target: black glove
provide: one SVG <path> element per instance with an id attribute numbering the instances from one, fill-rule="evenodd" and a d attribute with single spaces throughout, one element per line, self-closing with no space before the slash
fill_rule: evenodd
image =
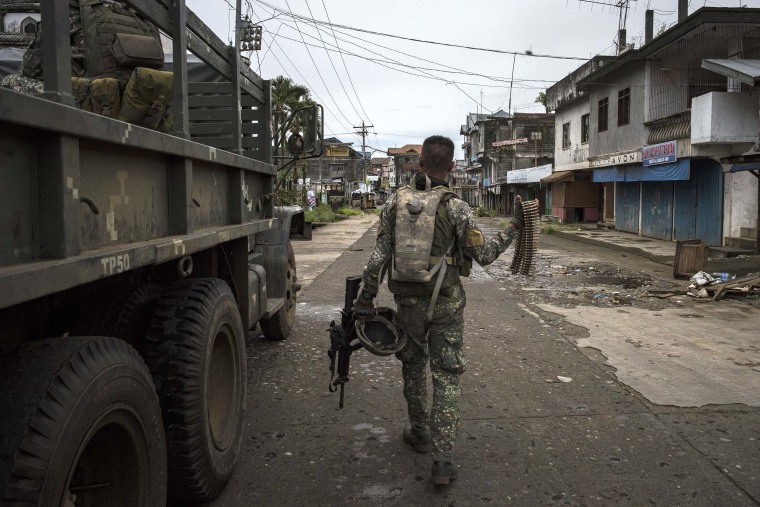
<path id="1" fill-rule="evenodd" d="M 357 318 L 368 318 L 373 316 L 375 312 L 374 303 L 375 294 L 368 289 L 364 288 L 359 294 L 354 303 L 354 313 Z"/>
<path id="2" fill-rule="evenodd" d="M 511 220 L 511 223 L 514 224 L 517 230 L 521 230 L 524 225 L 524 212 L 522 200 L 518 196 L 515 203 L 514 210 L 514 216 Z"/>

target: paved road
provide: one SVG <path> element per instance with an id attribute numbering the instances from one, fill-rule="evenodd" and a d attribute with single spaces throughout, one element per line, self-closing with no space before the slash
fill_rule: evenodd
<path id="1" fill-rule="evenodd" d="M 448 488 L 438 489 L 429 483 L 430 457 L 413 452 L 399 438 L 405 419 L 399 364 L 394 358 L 380 358 L 359 350 L 353 357 L 344 410 L 337 410 L 338 396 L 327 392 L 327 327 L 330 320 L 338 317 L 345 277 L 360 273 L 374 241 L 373 217 L 357 217 L 345 224 L 315 231 L 316 242 L 295 244 L 304 289 L 299 296 L 299 317 L 293 335 L 282 344 L 253 339 L 248 348 L 249 390 L 247 430 L 236 473 L 222 497 L 212 505 L 454 505 L 737 505 L 760 505 L 760 409 L 742 404 L 684 408 L 655 404 L 618 377 L 603 355 L 575 343 L 589 324 L 582 310 L 577 325 L 570 325 L 556 314 L 533 306 L 519 285 L 499 282 L 481 269 L 466 284 L 468 300 L 465 343 L 469 369 L 463 377 L 462 422 L 456 459 L 461 477 Z M 614 312 L 605 319 L 624 329 L 625 325 Z M 757 339 L 748 333 L 748 346 L 758 347 Z M 705 375 L 722 375 L 721 371 L 703 371 Z M 757 374 L 749 387 L 757 391 Z M 390 297 L 384 293 L 381 302 L 390 303 Z M 559 377 L 573 378 L 571 382 L 559 382 Z"/>

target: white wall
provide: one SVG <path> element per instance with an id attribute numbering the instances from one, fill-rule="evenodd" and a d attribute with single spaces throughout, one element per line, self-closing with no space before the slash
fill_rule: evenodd
<path id="1" fill-rule="evenodd" d="M 589 112 L 590 107 L 588 100 L 580 100 L 567 106 L 555 111 L 555 165 L 558 170 L 562 170 L 561 166 L 587 161 L 588 155 L 588 143 L 581 144 L 581 117 Z M 570 122 L 570 139 L 571 145 L 569 149 L 562 149 L 563 129 L 563 124 Z"/>
<path id="2" fill-rule="evenodd" d="M 691 128 L 691 144 L 718 143 L 750 143 L 757 140 L 760 123 L 758 115 L 758 94 L 743 93 L 711 92 L 692 99 Z"/>
<path id="3" fill-rule="evenodd" d="M 758 197 L 757 191 L 758 179 L 747 171 L 732 173 L 724 173 L 724 201 L 727 207 L 724 213 L 723 236 L 740 237 L 740 227 L 757 227 L 756 219 L 758 211 L 757 201 Z"/>
<path id="4" fill-rule="evenodd" d="M 40 15 L 37 13 L 7 13 L 4 18 L 3 23 L 3 31 L 12 31 L 8 28 L 13 27 L 13 31 L 17 32 L 20 31 L 20 25 L 22 21 L 28 17 L 31 17 L 38 21 L 40 20 Z"/>

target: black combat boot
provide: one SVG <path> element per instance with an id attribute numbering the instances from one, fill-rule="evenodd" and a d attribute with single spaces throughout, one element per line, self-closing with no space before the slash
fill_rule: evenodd
<path id="1" fill-rule="evenodd" d="M 435 461 L 432 468 L 431 480 L 434 485 L 446 485 L 454 481 L 457 477 L 457 471 L 451 462 Z"/>
<path id="2" fill-rule="evenodd" d="M 429 430 L 419 431 L 415 430 L 410 427 L 406 427 L 403 432 L 403 440 L 415 449 L 418 453 L 429 453 L 432 449 L 432 439 Z"/>

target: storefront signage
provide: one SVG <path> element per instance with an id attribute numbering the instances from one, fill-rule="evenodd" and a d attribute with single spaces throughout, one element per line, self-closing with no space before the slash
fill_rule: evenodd
<path id="1" fill-rule="evenodd" d="M 642 150 L 643 167 L 667 163 L 671 163 L 677 161 L 677 141 L 671 141 L 654 145 L 645 146 Z"/>
<path id="2" fill-rule="evenodd" d="M 641 150 L 635 150 L 637 151 L 626 152 L 613 155 L 602 158 L 594 159 L 589 161 L 589 165 L 592 167 L 602 167 L 619 165 L 636 163 L 640 163 L 642 154 Z"/>
<path id="3" fill-rule="evenodd" d="M 349 157 L 349 147 L 327 146 L 327 156 L 340 157 Z"/>
<path id="4" fill-rule="evenodd" d="M 551 164 L 525 169 L 512 170 L 507 173 L 507 183 L 512 184 L 517 184 L 538 183 L 543 178 L 552 174 L 552 168 Z"/>

